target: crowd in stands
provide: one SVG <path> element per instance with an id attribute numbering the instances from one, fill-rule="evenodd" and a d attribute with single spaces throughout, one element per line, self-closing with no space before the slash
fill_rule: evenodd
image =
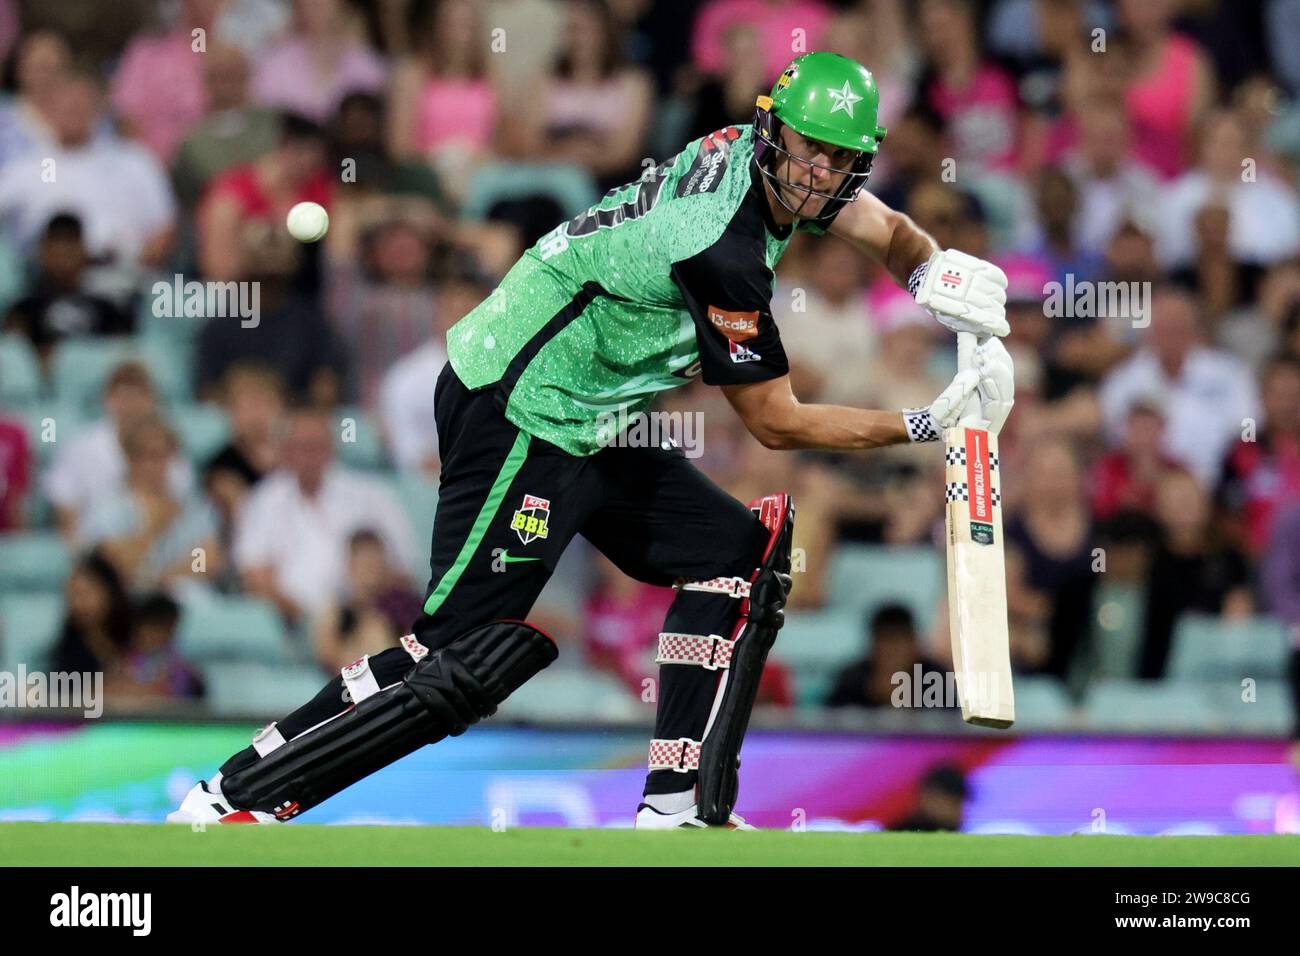
<path id="1" fill-rule="evenodd" d="M 413 526 L 383 475 L 438 476 L 432 405 L 447 331 L 540 235 L 700 134 L 751 121 L 754 101 L 796 53 L 830 48 L 874 69 L 887 133 L 869 188 L 948 246 L 997 261 L 1007 271 L 1018 402 L 1000 440 L 1014 665 L 1076 685 L 1096 675 L 1162 678 L 1182 618 L 1274 619 L 1293 636 L 1292 675 L 1300 672 L 1300 0 L 374 0 L 0 1 L 0 47 L 7 92 L 0 106 L 0 308 L 6 340 L 26 342 L 40 377 L 36 398 L 0 409 L 0 530 L 56 528 L 76 558 L 53 661 L 111 672 L 122 695 L 200 696 L 204 681 L 175 651 L 176 620 L 202 590 L 268 600 L 322 668 L 335 668 L 404 634 L 427 583 L 417 574 L 430 528 Z M 942 456 L 921 445 L 850 457 L 769 452 L 748 436 L 716 390 L 696 383 L 665 396 L 663 409 L 704 413 L 703 469 L 739 499 L 786 488 L 798 503 L 796 613 L 827 607 L 837 547 L 943 547 Z M 883 273 L 838 241 L 799 235 L 780 266 L 772 304 L 801 399 L 888 408 L 928 404 L 954 371 L 952 339 Z M 629 581 L 593 555 L 571 603 L 552 612 L 588 659 L 639 692 L 668 593 Z M 946 666 L 946 612 L 938 606 L 872 608 L 870 649 L 813 704 L 881 706 L 893 671 Z M 256 284 L 256 319 L 174 309 L 173 281 Z M 308 199 L 328 208 L 332 227 L 321 244 L 299 244 L 282 227 L 288 208 Z M 201 404 L 225 421 L 224 439 L 198 456 L 174 411 Z M 128 341 L 133 349 L 91 382 L 77 380 L 76 346 Z M 363 470 L 339 459 L 359 422 L 381 434 L 379 460 Z M 774 666 L 764 699 L 777 706 L 795 703 L 788 675 Z M 1123 589 L 1137 596 L 1129 615 L 1100 614 Z M 1119 658 L 1098 649 L 1117 630 L 1132 637 Z"/>

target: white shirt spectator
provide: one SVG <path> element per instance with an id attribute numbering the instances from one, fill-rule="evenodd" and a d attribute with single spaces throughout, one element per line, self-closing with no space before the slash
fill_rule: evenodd
<path id="1" fill-rule="evenodd" d="M 1140 400 L 1154 401 L 1165 413 L 1163 449 L 1170 457 L 1183 465 L 1206 486 L 1217 480 L 1225 454 L 1232 443 L 1240 438 L 1246 418 L 1258 421 L 1259 401 L 1256 385 L 1246 364 L 1229 353 L 1199 346 L 1188 354 L 1176 379 L 1170 378 L 1150 349 L 1142 349 L 1111 372 L 1102 382 L 1099 399 L 1108 440 L 1114 446 L 1120 441 L 1130 407 Z"/>
<path id="2" fill-rule="evenodd" d="M 216 21 L 216 33 L 221 40 L 241 48 L 250 59 L 255 58 L 285 32 L 291 20 L 289 3 L 285 0 L 234 0 L 223 8 Z"/>
<path id="3" fill-rule="evenodd" d="M 1211 201 L 1220 200 L 1227 206 L 1229 216 L 1228 248 L 1233 258 L 1241 262 L 1269 265 L 1294 257 L 1300 249 L 1300 203 L 1295 192 L 1280 180 L 1263 170 L 1258 170 L 1256 182 L 1235 182 L 1218 188 L 1206 173 L 1194 169 L 1168 185 L 1159 204 L 1160 223 L 1156 254 L 1164 268 L 1176 268 L 1190 264 L 1195 259 L 1197 238 L 1196 217 L 1200 210 Z M 1221 197 L 1215 192 L 1223 189 Z"/>
<path id="4" fill-rule="evenodd" d="M 1148 167 L 1138 161 L 1129 161 L 1119 168 L 1114 176 L 1102 178 L 1094 174 L 1078 155 L 1066 156 L 1064 168 L 1075 184 L 1078 194 L 1075 240 L 1086 251 L 1102 254 L 1119 227 L 1132 211 L 1147 209 L 1159 192 L 1160 180 Z"/>
<path id="5" fill-rule="evenodd" d="M 384 377 L 380 389 L 380 410 L 385 434 L 393 459 L 400 471 L 422 471 L 425 464 L 438 455 L 439 446 L 434 411 L 434 398 L 437 380 L 447 361 L 446 350 L 438 341 L 430 340 L 395 363 Z"/>
<path id="6" fill-rule="evenodd" d="M 46 498 L 55 506 L 76 510 L 80 524 L 92 502 L 101 495 L 119 493 L 126 471 L 126 462 L 115 425 L 110 419 L 103 419 L 73 434 L 66 443 L 59 443 L 57 452 L 44 480 Z M 192 466 L 185 459 L 176 457 L 169 467 L 168 484 L 171 491 L 178 499 L 184 499 L 195 485 Z"/>
<path id="7" fill-rule="evenodd" d="M 815 370 L 822 379 L 822 400 L 828 394 L 840 394 L 845 386 L 862 380 L 874 354 L 876 330 L 872 323 L 865 294 L 854 294 L 840 304 L 833 303 L 814 288 L 802 286 L 798 288 L 781 284 L 772 298 L 773 314 L 781 333 L 786 353 L 791 362 Z M 803 307 L 797 311 L 793 308 L 797 301 Z"/>
<path id="8" fill-rule="evenodd" d="M 403 510 L 385 486 L 374 479 L 335 465 L 328 468 L 316 498 L 305 498 L 294 474 L 283 470 L 271 473 L 255 487 L 237 521 L 233 547 L 234 562 L 240 571 L 267 566 L 273 567 L 277 586 L 302 609 L 312 610 L 345 594 L 349 537 L 363 528 L 375 531 L 384 542 L 392 566 L 406 568 L 414 566 L 416 545 Z"/>
<path id="9" fill-rule="evenodd" d="M 30 151 L 0 167 L 0 223 L 25 246 L 34 241 L 54 214 L 69 211 L 82 221 L 88 252 L 93 256 L 114 255 L 127 263 L 134 262 L 147 241 L 173 224 L 175 206 L 166 172 L 148 148 L 129 141 L 100 139 L 73 150 L 51 145 Z"/>
<path id="10" fill-rule="evenodd" d="M 217 538 L 219 531 L 217 516 L 211 504 L 198 493 L 178 499 L 180 511 L 172 522 L 155 540 L 138 567 L 136 579 L 128 583 L 135 589 L 141 591 L 161 586 L 164 574 L 180 562 L 192 558 L 193 550 Z M 81 537 L 87 545 L 95 545 L 105 541 L 137 535 L 144 530 L 146 518 L 135 496 L 123 485 L 113 491 L 97 497 L 87 512 Z"/>

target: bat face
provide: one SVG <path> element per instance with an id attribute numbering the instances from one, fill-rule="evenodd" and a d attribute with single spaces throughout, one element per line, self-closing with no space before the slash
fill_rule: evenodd
<path id="1" fill-rule="evenodd" d="M 1005 729 L 1014 722 L 1014 702 L 1010 662 L 999 465 L 996 435 L 978 428 L 957 427 L 944 430 L 949 623 L 956 679 L 964 720 L 969 723 Z"/>

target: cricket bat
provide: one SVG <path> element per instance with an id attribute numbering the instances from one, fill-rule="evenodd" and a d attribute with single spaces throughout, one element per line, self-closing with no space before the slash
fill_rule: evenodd
<path id="1" fill-rule="evenodd" d="M 1006 729 L 1014 722 L 1014 701 L 1010 661 L 1005 565 L 997 436 L 987 430 L 987 423 L 979 417 L 978 400 L 974 398 L 958 425 L 944 430 L 946 473 L 945 481 L 949 625 L 954 669 L 963 718 L 967 723 Z M 972 333 L 958 333 L 958 369 L 971 368 L 976 339 Z"/>

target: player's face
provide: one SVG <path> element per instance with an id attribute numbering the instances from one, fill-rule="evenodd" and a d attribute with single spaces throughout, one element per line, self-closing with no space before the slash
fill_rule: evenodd
<path id="1" fill-rule="evenodd" d="M 821 142 L 807 138 L 787 127 L 781 129 L 782 144 L 789 155 L 783 155 L 776 171 L 778 179 L 783 181 L 780 188 L 787 204 L 803 218 L 811 218 L 818 215 L 830 196 L 836 192 L 849 174 L 859 155 L 858 151 Z"/>

